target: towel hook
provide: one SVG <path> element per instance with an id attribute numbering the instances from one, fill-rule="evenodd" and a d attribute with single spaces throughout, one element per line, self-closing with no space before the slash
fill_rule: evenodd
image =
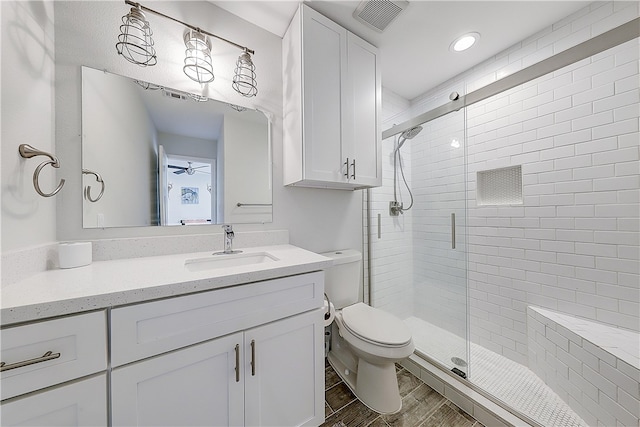
<path id="1" fill-rule="evenodd" d="M 96 172 L 86 169 L 82 169 L 83 174 L 91 174 L 95 176 L 97 182 L 101 184 L 101 190 L 99 194 L 95 199 L 91 197 L 90 193 L 91 189 L 91 186 L 87 186 L 84 191 L 85 198 L 91 202 L 96 202 L 101 199 L 104 193 L 105 189 L 105 183 L 101 175 Z"/>
<path id="2" fill-rule="evenodd" d="M 57 194 L 61 190 L 65 183 L 65 179 L 61 179 L 57 188 L 50 193 L 44 193 L 40 188 L 38 180 L 40 172 L 46 165 L 50 165 L 55 168 L 59 168 L 60 166 L 58 158 L 46 152 L 37 149 L 27 144 L 21 144 L 19 147 L 19 153 L 24 158 L 30 158 L 42 155 L 48 157 L 50 160 L 41 163 L 35 170 L 33 176 L 33 184 L 37 193 L 44 197 L 51 197 Z"/>

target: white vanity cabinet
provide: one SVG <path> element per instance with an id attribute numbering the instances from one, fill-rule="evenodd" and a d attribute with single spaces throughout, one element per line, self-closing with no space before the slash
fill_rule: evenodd
<path id="1" fill-rule="evenodd" d="M 323 272 L 316 272 L 113 309 L 112 314 L 112 420 L 114 426 L 149 425 L 321 425 L 324 421 L 323 310 Z"/>
<path id="2" fill-rule="evenodd" d="M 377 48 L 305 5 L 301 5 L 283 39 L 284 103 L 284 185 L 346 189 L 375 187 L 381 185 L 381 133 L 379 129 L 379 119 L 381 104 L 381 79 Z"/>
<path id="3" fill-rule="evenodd" d="M 77 426 L 84 425 L 106 425 L 107 421 L 107 331 L 105 310 L 91 313 L 60 318 L 5 328 L 0 333 L 2 366 L 1 387 L 0 424 L 4 426 L 19 425 Z"/>

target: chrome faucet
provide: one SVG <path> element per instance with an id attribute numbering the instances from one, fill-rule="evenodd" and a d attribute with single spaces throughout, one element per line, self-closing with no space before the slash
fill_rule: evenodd
<path id="1" fill-rule="evenodd" d="M 232 242 L 235 236 L 231 224 L 226 224 L 222 226 L 224 233 L 224 251 L 216 252 L 212 255 L 234 254 L 241 253 L 241 250 L 232 250 Z"/>

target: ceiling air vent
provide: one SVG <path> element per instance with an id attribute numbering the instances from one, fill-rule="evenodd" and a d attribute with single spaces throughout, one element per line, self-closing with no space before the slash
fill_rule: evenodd
<path id="1" fill-rule="evenodd" d="M 182 93 L 169 90 L 165 88 L 163 88 L 162 92 L 164 96 L 174 99 L 181 100 L 187 100 L 187 96 L 186 95 Z"/>
<path id="2" fill-rule="evenodd" d="M 355 19 L 369 27 L 379 32 L 384 31 L 387 26 L 397 17 L 399 13 L 407 7 L 409 3 L 408 1 L 374 0 L 363 0 L 358 6 L 354 12 L 353 15 Z"/>

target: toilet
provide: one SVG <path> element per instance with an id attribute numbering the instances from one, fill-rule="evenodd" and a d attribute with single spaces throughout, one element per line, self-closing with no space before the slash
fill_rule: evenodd
<path id="1" fill-rule="evenodd" d="M 393 413 L 399 411 L 402 406 L 396 375 L 395 364 L 411 355 L 414 350 L 411 332 L 401 319 L 383 311 L 369 306 L 359 301 L 360 277 L 362 262 L 361 252 L 354 250 L 341 250 L 321 254 L 334 260 L 333 266 L 325 270 L 325 292 L 329 301 L 335 306 L 335 319 L 331 326 L 331 348 L 327 356 L 329 363 L 362 403 L 379 413 Z"/>

